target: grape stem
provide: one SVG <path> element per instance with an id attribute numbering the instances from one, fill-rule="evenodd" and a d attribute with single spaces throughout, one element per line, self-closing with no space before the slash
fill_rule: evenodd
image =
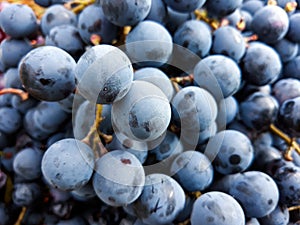
<path id="1" fill-rule="evenodd" d="M 169 79 L 172 81 L 172 82 L 184 84 L 188 82 L 193 82 L 194 80 L 194 75 L 192 74 L 189 75 L 181 77 L 173 77 Z"/>
<path id="2" fill-rule="evenodd" d="M 94 151 L 96 158 L 98 158 L 100 157 L 107 152 L 107 150 L 104 146 L 100 138 L 99 140 L 99 137 L 101 137 L 104 141 L 107 144 L 111 142 L 113 138 L 112 135 L 108 135 L 101 132 L 99 128 L 100 125 L 103 120 L 105 119 L 102 115 L 103 106 L 101 104 L 97 104 L 96 109 L 96 117 L 94 123 L 90 129 L 88 134 L 81 140 L 82 142 L 91 146 Z"/>
<path id="3" fill-rule="evenodd" d="M 229 20 L 228 19 L 224 19 L 218 20 L 214 18 L 210 18 L 208 15 L 208 14 L 207 10 L 203 9 L 198 9 L 194 11 L 194 15 L 196 16 L 196 20 L 201 20 L 205 22 L 214 30 L 218 29 L 220 27 L 225 26 L 229 24 Z"/>
<path id="4" fill-rule="evenodd" d="M 19 96 L 22 100 L 23 101 L 27 100 L 29 98 L 29 94 L 20 89 L 10 88 L 5 88 L 1 90 L 0 91 L 0 96 L 6 94 L 14 94 Z"/>
<path id="5" fill-rule="evenodd" d="M 292 206 L 288 208 L 288 211 L 292 211 L 299 210 L 300 209 L 300 205 L 296 205 L 298 206 Z"/>
<path id="6" fill-rule="evenodd" d="M 285 152 L 284 154 L 284 158 L 289 161 L 291 161 L 293 160 L 292 155 L 292 151 L 295 150 L 299 155 L 300 153 L 300 147 L 298 143 L 297 143 L 295 138 L 291 138 L 286 134 L 278 128 L 273 124 L 270 125 L 270 130 L 281 138 L 287 143 L 289 147 L 288 148 Z"/>
<path id="7" fill-rule="evenodd" d="M 14 225 L 21 225 L 22 223 L 22 221 L 25 215 L 27 209 L 25 208 L 27 207 L 22 207 L 22 209 L 19 215 L 18 219 Z"/>
<path id="8" fill-rule="evenodd" d="M 76 14 L 80 13 L 83 9 L 89 5 L 93 4 L 94 2 L 95 4 L 95 0 L 73 0 L 64 4 L 65 8 L 68 8 L 66 9 L 70 10 Z"/>

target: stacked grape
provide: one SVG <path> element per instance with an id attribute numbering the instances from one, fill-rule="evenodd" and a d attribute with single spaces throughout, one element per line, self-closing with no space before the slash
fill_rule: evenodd
<path id="1" fill-rule="evenodd" d="M 0 225 L 42 225 L 46 224 L 99 225 L 294 225 L 300 224 L 300 42 L 300 2 L 296 0 L 96 0 L 79 1 L 75 0 L 11 0 L 0 3 Z"/>

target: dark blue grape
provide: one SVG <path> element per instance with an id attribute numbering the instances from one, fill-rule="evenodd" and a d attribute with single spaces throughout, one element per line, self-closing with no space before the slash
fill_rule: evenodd
<path id="1" fill-rule="evenodd" d="M 162 0 L 152 0 L 151 3 L 151 7 L 149 13 L 145 19 L 146 20 L 151 20 L 159 23 L 164 24 L 166 23 L 167 15 L 167 7 L 164 1 Z"/>
<path id="2" fill-rule="evenodd" d="M 47 182 L 52 186 L 58 188 L 62 190 L 73 190 L 81 187 L 85 185 L 91 178 L 94 166 L 94 157 L 92 149 L 87 145 L 75 139 L 69 138 L 71 139 L 63 139 L 59 141 L 52 145 L 48 148 L 43 156 L 42 163 L 41 167 L 43 175 Z"/>
<path id="3" fill-rule="evenodd" d="M 110 143 L 105 146 L 109 151 L 118 150 L 123 150 L 128 152 L 136 156 L 142 164 L 145 162 L 148 155 L 148 147 L 146 142 L 141 142 L 133 140 L 130 139 L 121 133 L 114 132 L 116 133 L 113 135 L 113 139 L 111 143 Z"/>
<path id="4" fill-rule="evenodd" d="M 13 96 L 11 100 L 11 104 L 13 108 L 18 110 L 20 113 L 24 114 L 31 108 L 35 107 L 38 103 L 39 101 L 36 99 L 32 97 L 30 97 L 27 99 L 23 101 L 19 96 Z"/>
<path id="5" fill-rule="evenodd" d="M 219 132 L 209 140 L 205 153 L 211 161 L 213 160 L 214 167 L 219 173 L 224 174 L 229 174 L 236 173 L 244 171 L 251 165 L 254 155 L 253 147 L 248 137 L 240 132 L 233 130 L 225 130 Z"/>
<path id="6" fill-rule="evenodd" d="M 72 92 L 69 96 L 64 99 L 63 99 L 59 101 L 58 102 L 58 103 L 62 110 L 66 112 L 67 113 L 72 113 L 73 107 L 74 98 L 75 94 L 73 93 Z"/>
<path id="7" fill-rule="evenodd" d="M 41 190 L 40 186 L 36 183 L 19 183 L 14 185 L 14 189 L 12 195 L 12 199 L 15 205 L 16 204 L 18 206 L 28 206 L 34 203 L 41 195 Z"/>
<path id="8" fill-rule="evenodd" d="M 129 91 L 125 97 L 118 101 L 113 103 L 112 108 L 112 122 L 116 129 L 122 133 L 130 139 L 141 141 L 153 141 L 163 134 L 166 130 L 170 122 L 171 116 L 171 108 L 168 100 L 164 93 L 156 86 L 146 81 L 134 80 Z"/>
<path id="9" fill-rule="evenodd" d="M 240 176 L 240 173 L 234 173 L 236 174 L 231 174 L 225 175 L 218 179 L 217 180 L 217 175 L 216 178 L 209 189 L 210 190 L 214 191 L 218 191 L 223 192 L 229 194 L 229 191 L 232 186 L 234 181 L 236 177 Z"/>
<path id="10" fill-rule="evenodd" d="M 194 20 L 188 20 L 178 27 L 178 28 L 174 34 L 174 38 L 173 39 L 174 43 L 175 43 L 184 47 L 201 57 L 205 57 L 209 52 L 212 44 L 212 38 L 211 31 L 207 24 L 205 22 Z"/>
<path id="11" fill-rule="evenodd" d="M 4 74 L 4 83 L 6 88 L 14 88 L 21 89 L 22 87 L 22 83 L 19 75 L 18 70 L 17 68 L 9 68 Z"/>
<path id="12" fill-rule="evenodd" d="M 34 0 L 35 3 L 43 7 L 48 7 L 55 4 L 63 4 L 67 2 L 69 2 L 69 0 Z"/>
<path id="13" fill-rule="evenodd" d="M 38 28 L 37 19 L 34 12 L 30 7 L 25 4 L 10 4 L 1 11 L 0 16 L 0 25 L 2 30 L 7 34 L 13 38 L 21 38 L 26 37 L 32 34 L 37 31 Z"/>
<path id="14" fill-rule="evenodd" d="M 261 225 L 257 219 L 256 218 L 253 218 L 249 219 L 246 223 L 246 225 Z"/>
<path id="15" fill-rule="evenodd" d="M 167 5 L 174 10 L 180 12 L 185 13 L 192 12 L 197 9 L 202 7 L 206 1 L 207 0 L 187 0 L 183 1 L 173 0 L 164 0 Z"/>
<path id="16" fill-rule="evenodd" d="M 6 171 L 13 172 L 13 164 L 14 156 L 16 155 L 17 151 L 18 150 L 14 147 L 5 147 L 2 152 L 3 152 L 3 155 L 1 157 L 1 167 L 5 168 Z"/>
<path id="17" fill-rule="evenodd" d="M 270 214 L 264 217 L 260 218 L 259 219 L 260 225 L 287 225 L 289 221 L 289 213 L 288 209 L 286 205 L 278 205 Z"/>
<path id="18" fill-rule="evenodd" d="M 242 60 L 243 68 L 243 76 L 246 81 L 254 85 L 261 86 L 274 82 L 279 76 L 282 68 L 282 64 L 280 58 L 278 54 L 274 49 L 267 45 L 260 42 L 252 42 L 247 49 L 245 55 Z"/>
<path id="19" fill-rule="evenodd" d="M 170 33 L 174 33 L 178 28 L 181 25 L 185 22 L 189 20 L 193 19 L 193 15 L 190 13 L 181 13 L 174 10 L 169 7 L 167 7 L 167 14 L 166 23 L 166 27 Z"/>
<path id="20" fill-rule="evenodd" d="M 241 7 L 241 9 L 249 12 L 252 16 L 258 11 L 262 8 L 264 7 L 264 2 L 260 0 L 247 0 L 249 1 L 244 1 Z"/>
<path id="21" fill-rule="evenodd" d="M 77 28 L 71 25 L 67 24 L 63 25 L 61 25 L 53 27 L 49 32 L 49 33 L 46 37 L 45 44 L 49 46 L 55 46 L 66 51 L 67 52 L 72 56 L 75 58 L 79 58 L 82 54 L 84 51 L 84 45 Z"/>
<path id="22" fill-rule="evenodd" d="M 296 57 L 298 52 L 298 44 L 290 41 L 288 39 L 284 38 L 274 44 L 274 49 L 276 50 L 280 57 L 282 61 L 282 62 L 286 63 L 286 62 L 290 61 Z"/>
<path id="23" fill-rule="evenodd" d="M 147 81 L 155 85 L 161 89 L 165 94 L 169 101 L 172 99 L 175 93 L 174 92 L 174 88 L 171 81 L 170 80 L 166 74 L 160 70 L 156 68 L 150 67 L 146 67 L 135 71 L 134 76 L 134 80 L 140 80 Z"/>
<path id="24" fill-rule="evenodd" d="M 0 131 L 1 131 L 7 134 L 11 134 L 14 133 L 21 127 L 22 123 L 22 117 L 20 113 L 15 109 L 10 107 L 1 107 L 0 110 Z"/>
<path id="25" fill-rule="evenodd" d="M 219 129 L 222 127 L 224 127 L 228 124 L 232 122 L 237 115 L 239 110 L 239 106 L 237 100 L 232 96 L 230 96 L 218 102 L 218 112 L 217 121 Z"/>
<path id="26" fill-rule="evenodd" d="M 215 100 L 209 92 L 202 88 L 191 86 L 190 87 L 186 87 L 180 90 L 174 97 L 172 101 L 172 105 L 177 112 L 177 116 L 174 114 L 174 120 L 186 131 L 200 132 L 205 130 L 212 125 L 217 116 L 217 105 Z M 197 138 L 195 141 L 197 142 Z"/>
<path id="27" fill-rule="evenodd" d="M 271 146 L 261 145 L 255 147 L 255 155 L 253 164 L 253 168 L 255 168 L 255 169 L 263 172 L 267 172 L 267 170 L 273 163 L 282 159 L 282 153 L 277 149 Z"/>
<path id="28" fill-rule="evenodd" d="M 235 61 L 230 58 L 226 56 L 220 55 L 210 55 L 205 58 L 199 62 L 196 66 L 194 70 L 194 75 L 195 83 L 201 87 L 210 91 L 217 100 L 228 97 L 236 93 L 240 87 L 241 81 L 241 73 L 240 69 Z"/>
<path id="29" fill-rule="evenodd" d="M 145 186 L 141 195 L 133 204 L 134 209 L 137 216 L 144 224 L 168 224 L 172 222 L 179 214 L 183 209 L 185 205 L 185 197 L 184 192 L 181 186 L 172 178 L 163 174 L 155 173 L 146 176 Z"/>
<path id="30" fill-rule="evenodd" d="M 153 21 L 147 20 L 149 21 L 143 21 L 133 28 L 133 30 L 127 35 L 125 44 L 126 52 L 130 58 L 132 62 L 141 65 L 158 67 L 166 63 L 169 59 L 172 53 L 173 48 L 172 39 L 170 34 L 165 27 L 158 23 Z"/>
<path id="31" fill-rule="evenodd" d="M 50 101 L 56 101 L 61 100 L 67 97 L 70 93 L 74 91 L 75 87 L 75 74 L 74 72 L 76 64 L 75 60 L 66 52 L 58 47 L 50 46 L 42 46 L 44 47 L 39 47 L 29 52 L 22 60 L 19 65 L 19 71 L 22 82 L 26 90 L 34 97 L 41 100 Z"/>
<path id="32" fill-rule="evenodd" d="M 45 12 L 44 12 L 40 22 L 40 26 L 42 31 L 44 35 L 48 35 L 50 31 L 53 27 L 65 24 L 74 25 L 72 26 L 77 26 L 77 18 L 75 14 L 71 11 L 67 9 L 62 5 L 56 4 L 54 4 L 47 8 Z"/>
<path id="33" fill-rule="evenodd" d="M 135 25 L 146 18 L 150 11 L 151 5 L 151 0 L 139 0 L 133 1 L 129 0 L 125 0 L 120 4 L 120 0 L 104 0 L 100 1 L 100 3 L 101 7 L 102 6 L 104 14 L 108 20 L 112 23 L 117 25 L 118 26 L 131 26 Z"/>
<path id="34" fill-rule="evenodd" d="M 8 138 L 8 137 L 4 132 L 0 131 L 0 149 L 2 149 L 8 146 L 9 143 Z"/>
<path id="35" fill-rule="evenodd" d="M 25 39 L 5 39 L 5 40 L 1 42 L 2 55 L 3 59 L 3 63 L 8 67 L 17 67 L 21 58 L 27 54 L 28 52 L 32 50 L 32 47 L 29 41 Z"/>
<path id="36" fill-rule="evenodd" d="M 296 98 L 289 99 L 283 102 L 279 109 L 278 118 L 278 122 L 281 127 L 292 135 L 294 135 L 298 136 L 300 133 L 300 119 L 299 115 L 300 105 L 300 97 L 296 97 Z"/>
<path id="37" fill-rule="evenodd" d="M 234 225 L 232 224 L 239 225 L 245 225 L 245 215 L 242 208 L 239 204 L 234 198 L 227 194 L 220 192 L 215 191 L 211 191 L 206 193 L 202 195 L 195 201 L 192 212 L 191 217 L 191 225 Z"/>
<path id="38" fill-rule="evenodd" d="M 300 13 L 296 13 L 292 15 L 291 15 L 289 19 L 290 22 L 288 30 L 286 37 L 291 41 L 293 42 L 300 43 L 300 30 L 299 26 L 300 20 Z"/>
<path id="39" fill-rule="evenodd" d="M 246 99 L 246 100 L 240 103 L 239 111 L 240 115 L 240 117 L 245 125 L 252 129 L 255 129 L 261 131 L 267 130 L 269 128 L 270 124 L 274 122 L 277 116 L 279 106 L 278 103 L 274 97 L 268 94 L 265 94 L 260 92 L 256 92 L 252 94 Z"/>
<path id="40" fill-rule="evenodd" d="M 274 43 L 280 40 L 287 34 L 289 27 L 289 19 L 287 14 L 281 7 L 272 5 L 267 5 L 269 6 L 265 6 L 255 13 L 253 17 L 251 27 L 253 32 L 257 34 L 260 40 L 267 43 Z"/>
<path id="41" fill-rule="evenodd" d="M 263 217 L 267 215 L 273 211 L 276 207 L 278 203 L 279 199 L 279 191 L 277 186 L 274 180 L 268 175 L 262 172 L 256 171 L 248 171 L 235 178 L 233 185 L 230 189 L 230 193 L 233 197 L 239 201 L 243 208 L 247 217 L 252 217 L 256 218 Z"/>
<path id="42" fill-rule="evenodd" d="M 283 69 L 283 73 L 284 77 L 293 78 L 299 79 L 300 77 L 300 55 L 285 64 Z"/>
<path id="43" fill-rule="evenodd" d="M 274 179 L 276 183 L 278 186 L 280 194 L 280 202 L 289 206 L 295 205 L 299 204 L 300 200 L 300 171 L 299 167 L 290 165 L 286 165 L 281 167 L 276 171 L 274 175 Z"/>
<path id="44" fill-rule="evenodd" d="M 93 186 L 96 193 L 99 198 L 107 204 L 113 206 L 124 206 L 132 203 L 141 195 L 145 181 L 145 173 L 141 163 L 134 155 L 126 151 L 119 150 L 115 150 L 105 154 L 96 161 L 95 170 L 96 171 L 93 176 Z"/>
<path id="45" fill-rule="evenodd" d="M 214 173 L 211 163 L 207 157 L 203 154 L 199 152 L 195 151 L 185 151 L 179 154 L 174 160 L 171 167 L 170 171 L 172 175 L 185 190 L 189 192 L 198 191 L 202 191 L 206 189 L 210 186 L 213 181 L 213 177 Z M 193 179 L 190 178 L 193 177 Z"/>
<path id="46" fill-rule="evenodd" d="M 245 53 L 246 49 L 246 44 L 242 35 L 237 29 L 231 26 L 223 26 L 214 31 L 213 36 L 212 52 L 216 54 L 222 54 L 228 56 L 238 62 L 242 58 Z"/>
<path id="47" fill-rule="evenodd" d="M 280 105 L 286 100 L 288 100 L 296 97 L 300 97 L 300 82 L 298 79 L 292 78 L 284 78 L 286 79 L 282 79 L 275 83 L 275 84 L 272 89 L 272 93 L 275 98 L 276 98 Z"/>
<path id="48" fill-rule="evenodd" d="M 81 37 L 83 41 L 87 44 L 91 44 L 91 36 L 94 34 L 99 35 L 101 39 L 101 43 L 109 44 L 110 43 L 115 39 L 117 38 L 117 26 L 109 22 L 104 15 L 101 7 L 95 4 L 88 6 L 85 8 L 83 10 L 79 15 L 78 22 L 78 26 L 77 26 Z"/>
<path id="49" fill-rule="evenodd" d="M 130 61 L 126 54 L 118 48 L 111 45 L 100 44 L 100 45 L 94 46 L 86 51 L 80 58 L 77 63 L 75 73 L 78 83 L 77 87 L 81 95 L 93 103 L 97 102 L 99 104 L 108 104 L 119 100 L 125 96 L 129 90 L 133 79 L 133 69 Z"/>
<path id="50" fill-rule="evenodd" d="M 33 180 L 39 178 L 41 175 L 41 164 L 43 153 L 39 150 L 30 148 L 26 148 L 18 152 L 14 158 L 13 165 L 14 172 L 19 175 L 23 177 L 27 180 Z"/>
<path id="51" fill-rule="evenodd" d="M 48 148 L 53 144 L 56 142 L 65 138 L 65 133 L 61 132 L 57 133 L 56 133 L 51 136 L 47 139 L 47 142 L 46 147 Z"/>
<path id="52" fill-rule="evenodd" d="M 205 5 L 204 6 L 208 11 L 209 14 L 220 18 L 224 17 L 232 13 L 238 8 L 241 6 L 243 1 L 241 0 L 222 0 L 218 1 L 212 0 L 207 0 Z"/>

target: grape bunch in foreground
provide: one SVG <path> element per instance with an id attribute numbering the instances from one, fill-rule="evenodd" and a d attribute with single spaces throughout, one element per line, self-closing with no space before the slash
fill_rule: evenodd
<path id="1" fill-rule="evenodd" d="M 296 225 L 300 222 L 300 0 L 84 0 L 6 0 L 0 2 L 0 225 Z"/>

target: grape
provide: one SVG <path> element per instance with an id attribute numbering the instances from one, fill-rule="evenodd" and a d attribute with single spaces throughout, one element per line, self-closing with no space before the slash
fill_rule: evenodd
<path id="1" fill-rule="evenodd" d="M 124 135 L 121 133 L 116 132 L 114 133 L 112 142 L 111 142 L 105 146 L 109 151 L 116 150 L 123 150 L 135 155 L 142 164 L 145 162 L 148 155 L 148 148 L 147 143 L 138 141 L 132 140 L 128 138 Z"/>
<path id="2" fill-rule="evenodd" d="M 185 87 L 178 92 L 174 97 L 172 101 L 172 104 L 177 113 L 174 118 L 177 123 L 181 123 L 181 127 L 186 130 L 190 130 L 194 132 L 204 131 L 206 128 L 210 127 L 216 118 L 217 114 L 217 105 L 215 100 L 209 92 L 204 89 L 197 87 Z"/>
<path id="3" fill-rule="evenodd" d="M 18 110 L 20 113 L 25 114 L 29 109 L 34 107 L 38 104 L 38 100 L 32 97 L 29 97 L 27 100 L 23 101 L 22 100 L 19 96 L 13 96 L 11 100 L 11 104 L 13 108 Z"/>
<path id="4" fill-rule="evenodd" d="M 145 185 L 142 193 L 138 200 L 133 203 L 134 210 L 138 218 L 141 219 L 144 224 L 168 224 L 172 222 L 179 214 L 183 209 L 185 205 L 185 199 L 184 192 L 180 185 L 172 178 L 166 175 L 158 173 L 154 173 L 146 176 Z"/>
<path id="5" fill-rule="evenodd" d="M 183 147 L 180 142 L 177 136 L 173 133 L 169 131 L 167 131 L 166 134 L 159 144 L 155 148 L 151 149 L 150 153 L 155 155 L 156 160 L 161 161 L 168 158 L 172 156 L 175 156 L 183 151 Z"/>
<path id="6" fill-rule="evenodd" d="M 9 68 L 4 74 L 4 83 L 6 88 L 18 88 L 18 89 L 22 88 L 22 84 L 21 80 L 19 76 L 18 69 L 16 68 Z"/>
<path id="7" fill-rule="evenodd" d="M 299 167 L 294 166 L 290 165 L 286 165 L 281 167 L 276 171 L 274 175 L 274 179 L 276 183 L 278 186 L 280 194 L 280 202 L 289 206 L 296 205 L 294 204 L 299 204 L 299 199 L 300 188 L 299 184 L 300 175 L 300 171 Z"/>
<path id="8" fill-rule="evenodd" d="M 22 118 L 20 113 L 15 109 L 10 107 L 1 107 L 0 110 L 0 131 L 1 131 L 7 134 L 12 134 L 16 132 L 21 126 L 22 122 Z"/>
<path id="9" fill-rule="evenodd" d="M 224 174 L 229 174 L 236 173 L 244 171 L 249 167 L 252 162 L 254 155 L 253 147 L 249 138 L 242 133 L 238 131 L 232 130 L 225 130 L 219 132 L 209 140 L 205 154 L 206 154 L 209 159 L 214 159 L 213 163 L 215 168 L 219 173 Z"/>
<path id="10" fill-rule="evenodd" d="M 152 21 L 142 21 L 127 35 L 125 44 L 126 52 L 130 58 L 132 62 L 141 65 L 149 66 L 153 66 L 157 67 L 162 65 L 167 62 L 170 57 L 172 53 L 173 46 L 172 42 L 172 38 L 167 29 L 160 24 L 156 22 Z"/>
<path id="11" fill-rule="evenodd" d="M 260 225 L 287 225 L 289 221 L 289 213 L 288 208 L 284 205 L 278 205 L 270 214 L 264 217 L 260 218 L 259 219 Z"/>
<path id="12" fill-rule="evenodd" d="M 32 9 L 28 6 L 24 4 L 10 4 L 3 9 L 2 10 L 0 14 L 0 26 L 1 28 L 5 33 L 13 38 L 21 38 L 26 37 L 32 34 L 37 31 L 38 28 L 37 19 Z"/>
<path id="13" fill-rule="evenodd" d="M 294 135 L 298 136 L 300 131 L 299 122 L 299 113 L 300 101 L 300 97 L 295 97 L 297 98 L 292 98 L 287 100 L 283 102 L 279 109 L 278 116 L 278 121 L 279 125 L 291 134 Z"/>
<path id="14" fill-rule="evenodd" d="M 239 62 L 245 53 L 246 49 L 246 44 L 242 35 L 237 29 L 231 26 L 223 26 L 214 31 L 213 36 L 212 52 L 216 54 L 222 54 L 228 56 L 238 62 Z"/>
<path id="15" fill-rule="evenodd" d="M 255 156 L 253 164 L 254 168 L 261 171 L 266 171 L 268 167 L 274 163 L 274 162 L 279 161 L 281 160 L 282 156 L 281 152 L 277 149 L 271 146 L 260 146 L 255 148 Z"/>
<path id="16" fill-rule="evenodd" d="M 269 6 L 265 6 L 258 11 L 254 14 L 251 26 L 253 32 L 257 34 L 260 40 L 265 42 L 268 43 L 274 43 L 280 40 L 287 34 L 289 27 L 289 19 L 287 14 L 282 8 L 278 6 L 268 5 Z"/>
<path id="17" fill-rule="evenodd" d="M 174 93 L 174 89 L 172 84 L 170 80 L 165 73 L 160 70 L 156 68 L 150 67 L 146 67 L 135 71 L 134 76 L 134 80 L 141 80 L 149 82 L 155 85 L 161 89 L 164 93 L 170 102 L 173 97 Z"/>
<path id="18" fill-rule="evenodd" d="M 279 77 L 282 67 L 281 61 L 279 56 L 275 50 L 269 46 L 261 42 L 252 42 L 247 49 L 246 53 L 242 60 L 243 68 L 243 75 L 245 80 L 250 83 L 254 85 L 261 86 L 272 83 Z"/>
<path id="19" fill-rule="evenodd" d="M 61 100 L 67 97 L 75 88 L 75 76 L 74 72 L 76 64 L 74 60 L 68 53 L 63 50 L 53 46 L 44 46 L 35 49 L 29 52 L 22 60 L 19 65 L 19 71 L 22 83 L 27 91 L 34 97 L 41 100 L 48 101 L 56 101 Z"/>
<path id="20" fill-rule="evenodd" d="M 96 102 L 99 104 L 107 104 L 119 100 L 125 96 L 129 90 L 133 79 L 133 69 L 130 61 L 126 55 L 119 49 L 113 46 L 102 44 L 93 47 L 86 51 L 80 58 L 77 63 L 75 71 L 75 76 L 79 82 L 77 87 L 81 95 L 93 103 Z"/>
<path id="21" fill-rule="evenodd" d="M 139 141 L 150 141 L 159 137 L 167 128 L 169 124 L 171 116 L 171 109 L 167 98 L 159 88 L 149 82 L 136 80 L 132 84 L 130 89 L 126 96 L 119 101 L 113 103 L 112 110 L 112 119 L 113 123 L 118 130 L 126 135 L 128 138 Z"/>
<path id="22" fill-rule="evenodd" d="M 149 12 L 145 20 L 151 20 L 159 23 L 164 24 L 166 23 L 167 15 L 167 7 L 164 1 L 162 0 L 152 0 L 151 3 L 151 7 Z"/>
<path id="23" fill-rule="evenodd" d="M 276 207 L 278 203 L 279 199 L 279 193 L 278 188 L 274 180 L 268 175 L 262 172 L 256 171 L 248 171 L 235 178 L 233 185 L 229 190 L 230 194 L 239 201 L 243 208 L 247 217 L 251 217 L 258 218 L 263 217 L 267 215 L 273 211 Z"/>
<path id="24" fill-rule="evenodd" d="M 285 64 L 283 70 L 284 77 L 293 78 L 295 78 L 299 80 L 300 76 L 300 68 L 299 64 L 300 60 L 300 55 L 298 56 L 297 56 L 293 59 Z"/>
<path id="25" fill-rule="evenodd" d="M 8 141 L 8 137 L 4 132 L 0 131 L 0 149 L 2 149 L 6 147 L 7 147 L 7 146 L 9 142 Z"/>
<path id="26" fill-rule="evenodd" d="M 26 148 L 18 152 L 14 158 L 13 165 L 14 172 L 19 175 L 23 177 L 27 180 L 33 180 L 39 178 L 41 175 L 41 165 L 42 157 L 43 155 L 41 151 L 34 149 L 30 148 Z"/>
<path id="27" fill-rule="evenodd" d="M 241 0 L 222 0 L 218 1 L 212 0 L 207 0 L 205 5 L 203 6 L 208 9 L 208 13 L 214 16 L 221 18 L 228 15 L 232 13 L 238 8 L 241 6 L 243 1 Z"/>
<path id="28" fill-rule="evenodd" d="M 292 99 L 293 98 L 300 97 L 300 82 L 298 79 L 292 78 L 285 78 L 287 79 L 282 79 L 275 83 L 273 87 L 272 92 L 273 96 L 275 97 L 280 105 L 286 100 Z"/>
<path id="29" fill-rule="evenodd" d="M 298 13 L 294 13 L 296 14 L 291 15 L 289 19 L 289 26 L 288 31 L 286 36 L 289 40 L 293 42 L 300 43 L 300 37 L 299 32 L 300 32 L 298 24 L 299 24 L 300 18 L 300 14 Z"/>
<path id="30" fill-rule="evenodd" d="M 23 56 L 27 54 L 28 52 L 32 50 L 32 47 L 29 41 L 25 39 L 5 39 L 5 40 L 1 42 L 1 46 L 0 47 L 2 50 L 2 55 L 3 59 L 2 60 L 4 64 L 8 67 L 17 67 L 19 62 Z"/>
<path id="31" fill-rule="evenodd" d="M 87 201 L 95 197 L 96 195 L 96 194 L 93 187 L 92 182 L 90 182 L 88 183 L 82 187 L 78 189 L 76 189 L 72 191 L 71 192 L 73 198 L 79 201 Z"/>
<path id="32" fill-rule="evenodd" d="M 68 139 L 63 139 L 55 143 L 49 147 L 43 156 L 42 163 L 41 167 L 43 175 L 46 180 L 50 185 L 63 190 L 73 190 L 81 187 L 85 185 L 89 180 L 91 178 L 94 166 L 94 157 L 92 149 L 85 144 L 75 139 L 70 138 Z"/>
<path id="33" fill-rule="evenodd" d="M 232 186 L 234 181 L 236 177 L 240 176 L 241 173 L 234 173 L 236 174 L 231 174 L 225 175 L 219 178 L 216 175 L 214 181 L 210 187 L 209 190 L 214 191 L 218 191 L 223 192 L 227 194 L 229 194 L 229 191 Z"/>
<path id="34" fill-rule="evenodd" d="M 230 96 L 218 102 L 218 111 L 217 120 L 216 120 L 220 128 L 232 122 L 237 115 L 239 110 L 239 106 L 237 100 L 232 96 Z"/>
<path id="35" fill-rule="evenodd" d="M 277 116 L 279 105 L 278 107 L 278 103 L 274 97 L 270 95 L 259 92 L 254 92 L 256 93 L 251 94 L 246 100 L 240 103 L 240 117 L 245 125 L 252 129 L 255 129 L 261 131 L 267 130 L 269 128 L 270 124 L 274 122 Z"/>
<path id="36" fill-rule="evenodd" d="M 63 25 L 61 25 L 53 27 L 49 32 L 50 33 L 46 36 L 45 43 L 48 46 L 53 46 L 58 47 L 63 50 L 67 52 L 72 56 L 75 58 L 79 58 L 79 57 L 84 51 L 84 45 L 82 40 L 79 34 L 79 32 L 77 28 L 71 25 L 67 24 Z"/>
<path id="37" fill-rule="evenodd" d="M 205 22 L 194 20 L 188 20 L 178 27 L 178 28 L 174 34 L 173 41 L 177 44 L 182 46 L 188 49 L 194 53 L 201 57 L 205 57 L 209 52 L 212 44 L 212 37 L 210 28 L 209 28 Z"/>
<path id="38" fill-rule="evenodd" d="M 246 225 L 261 225 L 256 218 L 253 218 L 249 219 L 246 223 Z"/>
<path id="39" fill-rule="evenodd" d="M 118 26 L 132 26 L 145 19 L 148 14 L 149 14 L 151 6 L 151 0 L 135 0 L 137 1 L 126 0 L 122 1 L 120 5 L 120 0 L 104 0 L 100 1 L 100 3 L 101 7 L 102 6 L 104 14 L 109 21 L 114 24 Z"/>
<path id="40" fill-rule="evenodd" d="M 188 0 L 184 1 L 168 0 L 164 0 L 169 7 L 176 11 L 184 13 L 191 12 L 192 12 L 198 8 L 202 7 L 206 1 L 207 0 Z"/>
<path id="41" fill-rule="evenodd" d="M 12 199 L 15 205 L 16 204 L 18 206 L 28 206 L 32 204 L 40 197 L 41 193 L 40 186 L 36 183 L 19 183 L 14 185 L 14 189 L 12 195 Z"/>
<path id="42" fill-rule="evenodd" d="M 68 118 L 68 114 L 62 110 L 58 103 L 56 102 L 47 102 L 43 101 L 38 104 L 36 108 L 34 108 L 33 116 L 33 120 L 35 121 L 36 126 L 37 126 L 42 130 L 50 134 L 55 132 L 59 129 L 61 125 L 65 123 Z"/>
<path id="43" fill-rule="evenodd" d="M 290 61 L 296 57 L 298 52 L 298 44 L 290 41 L 287 39 L 284 38 L 274 44 L 274 48 L 279 55 L 282 62 L 285 63 Z"/>
<path id="44" fill-rule="evenodd" d="M 201 87 L 206 89 L 212 93 L 214 97 L 218 100 L 223 97 L 225 98 L 230 96 L 237 92 L 240 86 L 241 82 L 241 72 L 238 66 L 235 61 L 228 57 L 221 55 L 210 55 L 205 58 L 199 62 L 196 66 L 194 70 L 194 75 L 195 83 Z"/>
<path id="45" fill-rule="evenodd" d="M 40 26 L 42 31 L 44 35 L 48 35 L 51 29 L 52 28 L 60 25 L 67 24 L 75 26 L 77 25 L 77 18 L 75 14 L 71 11 L 67 9 L 63 6 L 58 4 L 54 4 L 47 8 L 45 12 L 44 12 L 40 22 Z"/>
<path id="46" fill-rule="evenodd" d="M 264 7 L 264 2 L 259 0 L 247 0 L 249 1 L 244 1 L 241 7 L 241 9 L 249 12 L 252 16 L 258 11 L 262 8 Z"/>
<path id="47" fill-rule="evenodd" d="M 83 11 L 79 14 L 78 21 L 78 28 L 80 36 L 85 43 L 87 44 L 91 44 L 91 38 L 93 34 L 99 35 L 101 39 L 101 43 L 105 44 L 109 44 L 110 43 L 116 38 L 117 38 L 117 26 L 116 26 L 108 21 L 104 15 L 103 12 L 102 8 L 98 5 L 94 4 L 92 4 L 83 9 Z"/>
<path id="48" fill-rule="evenodd" d="M 145 180 L 145 175 L 144 170 L 139 160 L 132 154 L 128 152 L 119 150 L 115 150 L 105 154 L 96 161 L 96 166 L 95 170 L 96 172 L 93 177 L 93 186 L 96 193 L 99 198 L 107 204 L 113 206 L 123 206 L 131 203 L 135 201 L 141 194 Z"/>
<path id="49" fill-rule="evenodd" d="M 190 192 L 197 191 L 202 191 L 206 189 L 212 183 L 214 171 L 210 161 L 205 155 L 199 152 L 193 151 L 185 151 L 178 155 L 174 160 L 171 167 L 171 174 L 175 174 L 173 176 L 184 189 Z M 193 179 L 190 178 L 193 177 Z"/>
<path id="50" fill-rule="evenodd" d="M 169 7 L 167 7 L 167 14 L 166 23 L 166 27 L 170 33 L 174 33 L 178 28 L 181 25 L 185 22 L 192 19 L 193 17 L 191 13 L 181 13 L 174 10 Z"/>
<path id="51" fill-rule="evenodd" d="M 234 225 L 232 224 L 239 225 L 245 225 L 245 216 L 243 210 L 237 201 L 229 195 L 221 192 L 216 191 L 212 191 L 204 194 L 199 197 L 194 203 L 192 212 L 191 217 L 191 224 L 194 225 Z"/>

